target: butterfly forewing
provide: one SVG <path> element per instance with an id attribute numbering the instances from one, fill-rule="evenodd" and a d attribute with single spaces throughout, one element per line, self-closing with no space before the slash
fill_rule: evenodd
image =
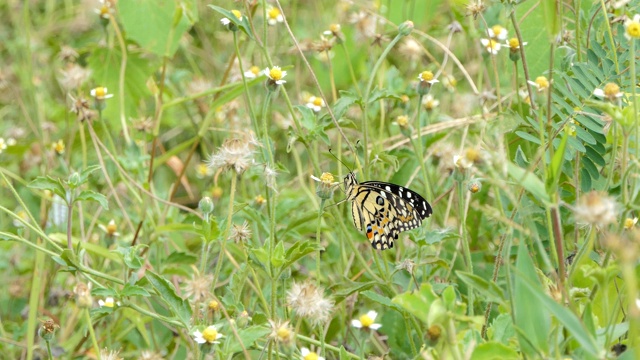
<path id="1" fill-rule="evenodd" d="M 358 183 L 354 174 L 350 172 L 345 179 L 345 188 L 348 200 L 352 202 L 352 213 L 354 224 L 359 231 L 364 231 L 374 248 L 382 250 L 392 248 L 400 232 L 416 228 L 421 225 L 422 220 L 430 216 L 432 212 L 432 208 L 422 196 L 411 190 L 395 184 L 373 181 Z"/>

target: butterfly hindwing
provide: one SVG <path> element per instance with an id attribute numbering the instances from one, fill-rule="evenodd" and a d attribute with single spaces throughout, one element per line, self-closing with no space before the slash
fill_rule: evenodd
<path id="1" fill-rule="evenodd" d="M 358 183 L 354 174 L 350 172 L 345 179 L 345 188 L 348 200 L 352 202 L 352 213 L 354 224 L 358 230 L 364 232 L 374 248 L 382 250 L 392 248 L 400 233 L 420 226 L 423 219 L 429 217 L 432 212 L 432 208 L 422 196 L 411 190 L 395 184 L 373 181 Z"/>

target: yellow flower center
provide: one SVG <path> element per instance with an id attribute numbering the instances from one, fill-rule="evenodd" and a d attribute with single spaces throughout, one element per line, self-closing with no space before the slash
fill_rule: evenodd
<path id="1" fill-rule="evenodd" d="M 114 220 L 111 220 L 106 227 L 107 233 L 107 234 L 112 235 L 116 233 L 117 229 L 117 225 L 116 225 Z"/>
<path id="2" fill-rule="evenodd" d="M 240 11 L 236 10 L 233 10 L 231 11 L 234 16 L 239 20 L 242 21 L 242 15 Z"/>
<path id="3" fill-rule="evenodd" d="M 373 324 L 374 322 L 374 320 L 366 314 L 361 316 L 360 317 L 360 321 L 363 327 L 367 328 Z"/>
<path id="4" fill-rule="evenodd" d="M 327 172 L 323 172 L 320 178 L 321 182 L 326 184 L 330 184 L 334 182 L 334 177 L 331 173 Z"/>
<path id="5" fill-rule="evenodd" d="M 218 333 L 214 326 L 208 326 L 202 333 L 203 338 L 208 342 L 210 343 L 214 342 L 217 339 L 218 335 Z"/>
<path id="6" fill-rule="evenodd" d="M 520 41 L 516 38 L 512 38 L 508 41 L 510 49 L 518 49 L 520 45 L 519 42 Z"/>
<path id="7" fill-rule="evenodd" d="M 617 84 L 613 83 L 607 83 L 604 87 L 603 91 L 604 91 L 605 96 L 610 97 L 616 97 L 617 94 L 619 94 L 620 90 L 619 86 Z"/>
<path id="8" fill-rule="evenodd" d="M 93 90 L 95 90 L 95 97 L 98 98 L 103 98 L 106 96 L 107 92 L 106 88 L 102 87 L 97 87 Z"/>
<path id="9" fill-rule="evenodd" d="M 105 298 L 104 306 L 107 307 L 113 308 L 114 306 L 114 300 L 111 298 L 107 298 L 106 300 Z"/>
<path id="10" fill-rule="evenodd" d="M 498 25 L 494 25 L 492 28 L 492 30 L 495 36 L 497 37 L 501 34 L 504 29 L 502 26 Z"/>
<path id="11" fill-rule="evenodd" d="M 468 160 L 472 162 L 476 162 L 480 160 L 480 155 L 479 151 L 475 148 L 468 148 L 466 151 L 465 156 Z"/>
<path id="12" fill-rule="evenodd" d="M 310 352 L 302 359 L 307 360 L 318 360 L 319 358 L 319 356 L 314 352 Z"/>
<path id="13" fill-rule="evenodd" d="M 408 116 L 404 115 L 399 115 L 396 119 L 397 124 L 401 127 L 403 127 L 403 128 L 408 126 Z"/>
<path id="14" fill-rule="evenodd" d="M 105 5 L 103 5 L 100 9 L 100 16 L 104 18 L 110 17 L 109 16 L 109 7 Z"/>
<path id="15" fill-rule="evenodd" d="M 206 175 L 208 171 L 208 167 L 207 164 L 203 163 L 199 163 L 197 167 L 197 173 L 202 176 L 204 176 Z"/>
<path id="16" fill-rule="evenodd" d="M 421 77 L 422 81 L 430 81 L 434 79 L 434 74 L 430 71 L 426 70 L 428 71 L 424 71 L 421 73 Z"/>
<path id="17" fill-rule="evenodd" d="M 401 102 L 406 104 L 410 99 L 406 94 L 402 94 L 400 98 Z"/>
<path id="18" fill-rule="evenodd" d="M 281 69 L 277 67 L 273 67 L 269 72 L 270 78 L 276 81 L 281 80 L 282 78 L 282 73 Z"/>
<path id="19" fill-rule="evenodd" d="M 536 78 L 535 82 L 538 86 L 538 88 L 540 91 L 545 89 L 549 87 L 549 82 L 547 78 L 543 76 L 541 76 Z"/>
<path id="20" fill-rule="evenodd" d="M 277 329 L 276 333 L 280 341 L 286 341 L 289 339 L 291 331 L 286 327 L 284 326 Z"/>
<path id="21" fill-rule="evenodd" d="M 626 31 L 629 36 L 633 38 L 640 38 L 640 22 L 634 21 L 633 21 L 627 25 Z"/>
<path id="22" fill-rule="evenodd" d="M 252 73 L 257 76 L 260 72 L 260 68 L 256 67 L 258 66 L 253 66 L 248 70 Z"/>
<path id="23" fill-rule="evenodd" d="M 267 14 L 270 19 L 274 19 L 274 20 L 278 18 L 281 14 L 279 9 L 274 7 L 269 10 Z"/>
<path id="24" fill-rule="evenodd" d="M 211 300 L 208 304 L 209 309 L 213 310 L 214 311 L 218 310 L 219 306 L 219 303 L 215 300 Z"/>
<path id="25" fill-rule="evenodd" d="M 254 200 L 255 201 L 257 205 L 261 205 L 265 203 L 266 201 L 266 199 L 261 195 L 257 195 Z"/>
<path id="26" fill-rule="evenodd" d="M 639 218 L 626 218 L 624 222 L 624 229 L 630 229 L 637 223 L 638 219 Z"/>
<path id="27" fill-rule="evenodd" d="M 336 33 L 340 31 L 341 29 L 341 28 L 340 24 L 331 24 L 329 28 L 329 29 L 332 33 Z"/>
<path id="28" fill-rule="evenodd" d="M 486 46 L 488 50 L 489 49 L 495 49 L 498 44 L 498 42 L 490 38 Z"/>
<path id="29" fill-rule="evenodd" d="M 53 146 L 54 151 L 59 154 L 63 154 L 65 151 L 65 145 L 63 141 L 62 140 L 58 140 L 60 141 L 54 143 Z"/>
<path id="30" fill-rule="evenodd" d="M 316 106 L 323 106 L 324 104 L 323 99 L 319 97 L 315 97 L 312 103 Z"/>
<path id="31" fill-rule="evenodd" d="M 475 193 L 479 192 L 480 188 L 478 184 L 476 183 L 472 184 L 471 185 L 469 188 L 470 192 Z"/>

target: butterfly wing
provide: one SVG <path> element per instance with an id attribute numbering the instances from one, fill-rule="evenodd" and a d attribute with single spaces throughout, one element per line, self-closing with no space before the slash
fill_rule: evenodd
<path id="1" fill-rule="evenodd" d="M 418 194 L 410 190 L 394 184 L 372 181 L 355 185 L 352 206 L 352 213 L 356 228 L 364 232 L 374 248 L 381 250 L 392 248 L 400 232 L 419 227 L 423 219 L 431 215 L 432 210 L 427 201 Z"/>

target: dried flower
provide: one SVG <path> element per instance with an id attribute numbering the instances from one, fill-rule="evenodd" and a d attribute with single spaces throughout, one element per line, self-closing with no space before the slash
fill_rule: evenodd
<path id="1" fill-rule="evenodd" d="M 486 8 L 485 5 L 482 0 L 472 0 L 472 2 L 468 5 L 467 6 L 467 14 L 473 16 L 474 19 L 477 19 L 477 16 L 483 12 Z"/>
<path id="2" fill-rule="evenodd" d="M 283 322 L 279 320 L 278 321 L 268 320 L 271 328 L 271 332 L 269 336 L 272 340 L 285 344 L 290 343 L 293 339 L 293 334 L 292 330 L 288 325 L 290 321 L 285 321 Z"/>
<path id="3" fill-rule="evenodd" d="M 205 275 L 195 274 L 191 279 L 185 282 L 184 292 L 185 296 L 192 298 L 194 302 L 198 302 L 206 298 L 210 297 L 210 292 L 211 286 L 213 279 L 213 275 Z"/>
<path id="4" fill-rule="evenodd" d="M 86 284 L 84 283 L 77 283 L 73 290 L 74 295 L 75 293 L 75 298 L 77 306 L 81 308 L 87 308 L 91 306 L 93 302 L 91 295 L 91 283 Z"/>
<path id="5" fill-rule="evenodd" d="M 250 229 L 247 221 L 244 221 L 242 225 L 238 225 L 234 224 L 231 228 L 229 238 L 236 242 L 236 243 L 243 242 L 251 238 L 252 233 Z"/>
<path id="6" fill-rule="evenodd" d="M 60 85 L 67 91 L 75 90 L 81 86 L 89 77 L 92 71 L 86 69 L 81 66 L 74 63 L 70 63 L 66 68 L 60 70 L 61 76 L 59 79 Z"/>
<path id="7" fill-rule="evenodd" d="M 219 168 L 223 170 L 235 170 L 238 175 L 244 173 L 247 169 L 255 164 L 253 157 L 254 152 L 252 144 L 250 142 L 238 139 L 232 139 L 226 141 L 218 150 L 218 152 L 212 155 L 207 162 L 209 166 L 214 169 Z"/>
<path id="8" fill-rule="evenodd" d="M 100 350 L 100 357 L 98 357 L 102 360 L 122 360 L 124 359 L 119 356 L 119 350 L 108 350 L 107 348 L 103 348 L 105 349 Z"/>
<path id="9" fill-rule="evenodd" d="M 307 280 L 302 284 L 294 282 L 291 288 L 287 293 L 287 303 L 295 312 L 300 317 L 308 318 L 313 324 L 318 325 L 323 324 L 328 320 L 334 304 L 333 300 L 324 297 L 324 289 L 316 286 Z"/>
<path id="10" fill-rule="evenodd" d="M 616 222 L 617 216 L 617 204 L 613 198 L 601 193 L 594 191 L 592 191 L 582 196 L 574 210 L 575 219 L 579 223 L 595 226 L 600 228 L 612 223 Z"/>

